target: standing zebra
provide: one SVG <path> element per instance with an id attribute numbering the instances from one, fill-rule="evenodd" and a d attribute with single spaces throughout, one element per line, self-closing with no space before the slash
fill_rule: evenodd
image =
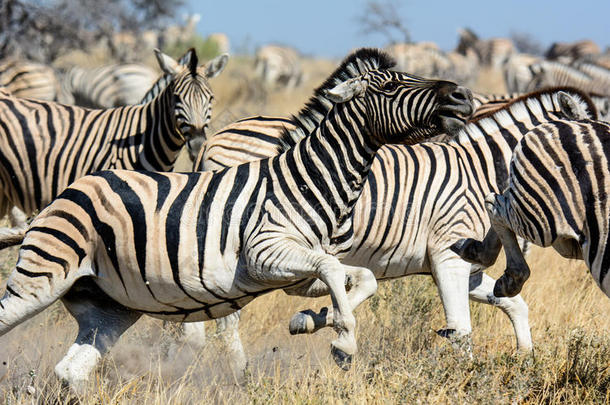
<path id="1" fill-rule="evenodd" d="M 280 86 L 287 89 L 291 89 L 300 85 L 303 79 L 303 74 L 300 62 L 300 57 L 297 51 L 289 47 L 274 45 L 262 46 L 256 53 L 255 60 L 255 73 L 262 79 L 263 83 L 269 86 Z"/>
<path id="2" fill-rule="evenodd" d="M 76 387 L 81 386 L 101 357 L 142 313 L 174 321 L 198 321 L 221 317 L 233 313 L 258 296 L 275 289 L 306 284 L 317 278 L 327 284 L 333 298 L 335 328 L 339 336 L 332 344 L 335 360 L 345 366 L 356 351 L 355 320 L 351 311 L 377 290 L 374 276 L 364 268 L 344 266 L 336 259 L 350 248 L 352 237 L 351 213 L 378 147 L 387 142 L 417 142 L 440 131 L 458 130 L 472 111 L 469 91 L 450 82 L 426 80 L 398 72 L 374 70 L 340 84 L 328 92 L 335 104 L 315 132 L 281 155 L 217 172 L 161 173 L 116 170 L 101 172 L 77 180 L 35 218 L 27 233 L 0 305 L 0 336 L 60 298 L 79 322 L 78 339 L 55 369 L 58 375 Z M 344 283 L 347 274 L 355 284 L 347 294 Z"/>
<path id="3" fill-rule="evenodd" d="M 473 50 L 477 55 L 482 66 L 488 66 L 494 68 L 500 68 L 503 62 L 515 52 L 515 48 L 513 43 L 510 39 L 504 38 L 493 38 L 485 40 L 480 39 L 472 30 L 465 28 L 459 30 L 459 42 L 455 51 L 463 55 L 467 55 L 469 50 Z"/>
<path id="4" fill-rule="evenodd" d="M 37 63 L 26 61 L 9 59 L 0 62 L 0 86 L 16 97 L 27 98 L 50 101 L 57 101 L 60 99 L 61 87 L 55 71 L 52 67 Z"/>
<path id="5" fill-rule="evenodd" d="M 558 120 L 539 125 L 525 135 L 516 148 L 511 162 L 508 188 L 501 194 L 493 193 L 487 196 L 485 203 L 495 231 L 499 236 L 507 256 L 507 268 L 494 286 L 494 295 L 501 297 L 517 295 L 531 273 L 515 240 L 516 234 L 542 247 L 552 246 L 564 257 L 584 260 L 596 282 L 603 292 L 610 297 L 610 251 L 609 247 L 610 225 L 610 157 L 610 124 L 584 119 L 579 121 Z"/>
<path id="6" fill-rule="evenodd" d="M 600 53 L 600 48 L 596 43 L 590 40 L 583 40 L 570 43 L 566 43 L 556 42 L 551 45 L 545 54 L 545 57 L 550 60 L 556 60 L 563 63 L 570 63 L 579 59 L 599 55 Z"/>
<path id="7" fill-rule="evenodd" d="M 68 96 L 64 102 L 68 104 L 72 104 L 92 108 L 109 108 L 127 105 L 133 105 L 139 102 L 156 80 L 157 74 L 148 66 L 137 64 L 116 64 L 90 69 L 78 67 L 72 67 L 62 75 L 62 90 Z"/>
<path id="8" fill-rule="evenodd" d="M 2 183 L 2 198 L 0 202 L 0 213 L 3 217 L 12 205 L 29 215 L 47 205 L 65 188 L 76 179 L 95 171 L 113 168 L 164 171 L 171 170 L 184 143 L 190 149 L 203 137 L 210 118 L 213 96 L 207 80 L 220 72 L 226 63 L 226 55 L 198 69 L 196 55 L 192 50 L 191 63 L 187 68 L 180 66 L 172 59 L 158 52 L 157 56 L 162 69 L 174 77 L 166 89 L 148 104 L 103 110 L 93 110 L 47 102 L 15 98 L 5 93 L 0 94 L 0 176 Z M 24 233 L 24 228 L 11 229 L 3 228 L 0 232 L 0 247 L 20 243 Z M 189 150 L 190 155 L 196 156 L 198 150 Z"/>
<path id="9" fill-rule="evenodd" d="M 527 306 L 520 296 L 510 300 L 493 297 L 494 280 L 459 257 L 454 246 L 466 237 L 482 238 L 491 226 L 484 207 L 485 194 L 506 188 L 509 163 L 513 149 L 524 134 L 539 123 L 561 118 L 575 118 L 585 114 L 595 117 L 595 107 L 585 94 L 574 89 L 540 91 L 515 99 L 501 109 L 474 120 L 463 129 L 455 140 L 444 143 L 425 143 L 412 146 L 394 145 L 382 147 L 374 160 L 365 185 L 353 212 L 354 242 L 349 252 L 341 259 L 343 264 L 363 266 L 372 271 L 379 281 L 415 274 L 432 274 L 437 284 L 446 315 L 447 328 L 438 332 L 443 336 L 457 338 L 469 334 L 471 330 L 468 296 L 475 301 L 497 306 L 509 316 L 515 330 L 518 348 L 529 351 L 532 347 Z M 293 333 L 312 333 L 322 327 L 332 325 L 332 311 L 325 308 L 318 314 L 308 310 L 295 315 L 289 327 Z M 286 290 L 289 294 L 313 296 L 327 293 L 325 286 L 318 282 L 305 291 L 301 289 Z M 232 317 L 224 326 L 232 335 L 227 340 L 235 347 L 240 347 L 237 325 L 238 317 Z M 233 354 L 237 357 L 245 357 L 244 351 Z M 254 139 L 250 146 L 255 157 Z"/>

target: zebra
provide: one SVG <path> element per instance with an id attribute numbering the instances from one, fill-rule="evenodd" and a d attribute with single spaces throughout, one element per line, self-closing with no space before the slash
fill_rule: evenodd
<path id="1" fill-rule="evenodd" d="M 297 51 L 289 47 L 274 45 L 267 45 L 258 49 L 255 56 L 255 64 L 254 68 L 256 76 L 260 77 L 264 84 L 268 86 L 278 86 L 290 89 L 297 87 L 303 82 L 303 73 Z"/>
<path id="2" fill-rule="evenodd" d="M 579 59 L 589 57 L 593 57 L 601 53 L 599 46 L 594 42 L 590 40 L 582 40 L 580 41 L 576 41 L 572 43 L 561 43 L 557 42 L 552 44 L 545 54 L 545 58 L 549 60 L 556 60 L 563 63 L 570 63 Z"/>
<path id="3" fill-rule="evenodd" d="M 124 331 L 143 314 L 174 321 L 198 321 L 221 317 L 236 311 L 258 296 L 275 289 L 300 286 L 318 278 L 328 285 L 335 304 L 334 321 L 338 338 L 331 343 L 333 358 L 345 369 L 356 349 L 354 308 L 376 291 L 375 277 L 366 269 L 341 265 L 337 258 L 349 249 L 352 238 L 351 213 L 378 147 L 389 142 L 415 143 L 441 131 L 458 131 L 473 111 L 469 90 L 450 82 L 429 80 L 386 70 L 373 70 L 342 83 L 327 92 L 334 105 L 317 129 L 281 155 L 216 172 L 170 173 L 119 170 L 99 172 L 76 180 L 33 220 L 21 247 L 18 261 L 7 282 L 6 291 L 0 302 L 0 336 L 60 298 L 80 324 L 77 339 L 55 369 L 57 375 L 75 388 L 82 387 L 93 367 Z M 343 284 L 348 274 L 353 285 L 348 294 Z"/>
<path id="4" fill-rule="evenodd" d="M 68 97 L 63 103 L 92 108 L 108 108 L 138 104 L 157 78 L 156 72 L 147 66 L 139 64 L 114 64 L 91 69 L 87 69 L 79 67 L 72 67 L 62 74 L 62 90 Z"/>
<path id="5" fill-rule="evenodd" d="M 521 53 L 516 53 L 507 58 L 502 65 L 502 71 L 507 92 L 519 92 L 523 93 L 528 91 L 528 87 L 533 78 L 534 74 L 530 68 L 531 65 L 537 63 L 541 60 L 540 57 L 533 55 Z"/>
<path id="6" fill-rule="evenodd" d="M 584 260 L 598 286 L 610 297 L 608 240 L 610 233 L 610 207 L 608 196 L 610 189 L 608 152 L 610 148 L 610 124 L 583 118 L 578 121 L 556 120 L 539 125 L 526 134 L 517 147 L 511 161 L 509 186 L 502 194 L 492 193 L 487 196 L 485 202 L 494 229 L 504 246 L 507 258 L 507 267 L 494 286 L 494 295 L 501 297 L 519 294 L 531 271 L 515 243 L 515 234 L 543 247 L 553 246 L 563 257 Z"/>
<path id="7" fill-rule="evenodd" d="M 496 68 L 500 68 L 503 62 L 515 52 L 515 48 L 513 43 L 510 39 L 504 38 L 493 38 L 486 40 L 482 40 L 471 30 L 467 28 L 459 29 L 459 42 L 456 48 L 456 52 L 467 56 L 468 50 L 473 49 L 478 57 L 481 65 Z"/>
<path id="8" fill-rule="evenodd" d="M 58 101 L 61 96 L 61 87 L 55 71 L 52 67 L 37 63 L 22 60 L 8 59 L 0 62 L 0 86 L 16 97 L 25 98 L 30 98 L 49 101 Z"/>
<path id="9" fill-rule="evenodd" d="M 467 125 L 455 140 L 444 143 L 425 143 L 412 146 L 395 145 L 381 147 L 373 163 L 361 196 L 354 208 L 354 245 L 342 260 L 344 264 L 368 267 L 379 281 L 421 273 L 434 274 L 446 313 L 447 328 L 439 331 L 439 335 L 457 340 L 471 332 L 467 295 L 475 301 L 500 307 L 512 320 L 518 347 L 526 352 L 532 348 L 527 305 L 520 296 L 510 301 L 492 296 L 494 281 L 478 266 L 473 267 L 457 256 L 459 243 L 464 240 L 463 234 L 483 236 L 490 226 L 484 207 L 484 196 L 491 190 L 501 190 L 506 187 L 507 169 L 512 150 L 524 133 L 538 123 L 559 118 L 576 118 L 585 113 L 595 118 L 595 106 L 586 94 L 575 89 L 565 88 L 540 91 L 511 100 L 511 94 L 498 98 L 501 109 L 484 113 Z M 324 307 L 320 312 L 306 311 L 297 314 L 290 320 L 291 333 L 311 333 L 332 323 L 332 311 Z M 231 345 L 235 363 L 245 365 L 245 354 L 238 335 L 238 315 L 224 321 L 225 341 Z M 250 148 L 252 161 L 270 149 L 264 143 L 265 138 L 251 135 Z M 327 291 L 318 283 L 305 294 L 300 290 L 286 292 L 298 295 L 320 295 Z M 200 157 L 196 170 L 216 165 L 220 159 L 208 163 Z M 263 144 L 257 150 L 256 143 Z M 486 267 L 493 263 L 481 263 Z"/>
<path id="10" fill-rule="evenodd" d="M 559 62 L 546 61 L 530 64 L 529 68 L 532 73 L 532 79 L 527 88 L 531 91 L 540 88 L 554 86 L 571 86 L 576 87 L 588 92 L 608 96 L 610 96 L 610 81 L 607 73 L 603 68 L 595 69 L 596 76 L 590 75 L 595 70 L 583 65 L 584 71 L 575 66 L 566 65 Z"/>
<path id="11" fill-rule="evenodd" d="M 207 80 L 220 72 L 226 63 L 226 54 L 200 68 L 193 49 L 188 68 L 180 67 L 172 58 L 156 51 L 160 68 L 174 77 L 169 86 L 156 98 L 144 105 L 102 110 L 92 110 L 49 102 L 15 98 L 5 93 L 0 94 L 0 175 L 3 184 L 0 215 L 4 216 L 12 205 L 26 214 L 31 214 L 47 205 L 66 187 L 76 179 L 94 171 L 113 168 L 167 171 L 172 169 L 179 152 L 185 144 L 191 155 L 195 157 L 199 150 L 190 150 L 201 142 L 198 138 L 203 137 L 210 118 L 213 96 Z M 16 228 L 0 228 L 0 247 L 21 243 L 25 230 L 23 226 Z"/>

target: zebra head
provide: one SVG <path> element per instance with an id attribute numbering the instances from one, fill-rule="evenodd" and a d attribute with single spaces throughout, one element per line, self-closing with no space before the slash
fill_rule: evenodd
<path id="1" fill-rule="evenodd" d="M 369 121 L 368 126 L 375 141 L 379 143 L 416 143 L 443 132 L 454 134 L 460 130 L 474 111 L 473 99 L 471 91 L 452 82 L 426 79 L 404 73 L 384 70 L 373 70 L 355 78 L 345 81 L 327 92 L 327 97 L 335 102 L 344 102 L 356 97 L 361 98 Z"/>
<path id="2" fill-rule="evenodd" d="M 171 93 L 171 102 L 173 109 L 173 123 L 186 144 L 190 159 L 195 160 L 206 138 L 206 129 L 211 118 L 212 104 L 214 97 L 207 79 L 215 77 L 224 69 L 228 60 L 228 55 L 224 53 L 202 66 L 198 66 L 198 59 L 194 49 L 188 51 L 187 64 L 183 65 L 157 50 L 154 51 L 162 71 L 173 78 L 168 85 L 165 91 Z"/>

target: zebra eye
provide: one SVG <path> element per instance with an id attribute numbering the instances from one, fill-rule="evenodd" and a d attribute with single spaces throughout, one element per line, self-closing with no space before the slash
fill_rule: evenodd
<path id="1" fill-rule="evenodd" d="M 383 90 L 386 91 L 390 92 L 396 90 L 398 87 L 398 83 L 394 81 L 387 81 L 383 86 Z"/>

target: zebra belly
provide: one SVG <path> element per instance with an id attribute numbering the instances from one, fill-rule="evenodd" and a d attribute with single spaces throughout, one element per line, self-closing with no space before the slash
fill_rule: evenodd
<path id="1" fill-rule="evenodd" d="M 232 285 L 236 270 L 226 266 L 208 267 L 202 270 L 201 275 L 193 255 L 182 256 L 179 271 L 175 274 L 165 262 L 160 266 L 151 265 L 155 260 L 148 260 L 144 275 L 137 266 L 130 267 L 128 263 L 122 263 L 120 272 L 116 271 L 107 255 L 98 254 L 96 263 L 97 275 L 94 282 L 110 297 L 128 308 L 160 318 L 174 320 L 205 320 L 225 316 L 241 308 L 253 299 L 257 294 L 243 294 Z"/>
<path id="2" fill-rule="evenodd" d="M 414 246 L 405 251 L 399 247 L 391 246 L 378 248 L 378 246 L 364 247 L 351 251 L 342 261 L 344 264 L 365 267 L 372 271 L 377 279 L 394 278 L 415 274 L 430 273 L 430 267 L 427 258 L 427 253 L 426 244 L 418 244 L 418 246 Z"/>

